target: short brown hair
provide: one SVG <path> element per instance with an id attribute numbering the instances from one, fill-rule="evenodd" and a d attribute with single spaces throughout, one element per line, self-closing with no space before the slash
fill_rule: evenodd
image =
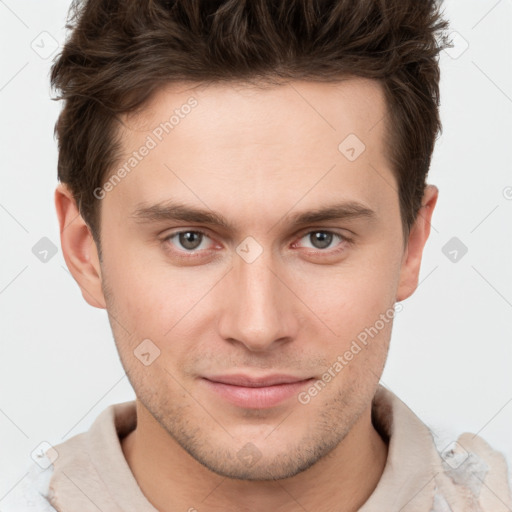
<path id="1" fill-rule="evenodd" d="M 270 81 L 299 80 L 333 81 L 352 76 L 374 79 L 382 83 L 388 107 L 387 132 L 388 157 L 398 182 L 403 232 L 408 233 L 420 207 L 435 141 L 441 126 L 439 115 L 439 52 L 447 45 L 444 33 L 447 26 L 436 0 L 94 0 L 75 0 L 71 6 L 67 27 L 71 32 L 51 71 L 51 83 L 65 103 L 55 128 L 59 143 L 58 178 L 70 187 L 82 215 L 99 245 L 99 201 L 92 192 L 102 185 L 119 157 L 118 115 L 139 110 L 160 87 L 173 82 Z"/>

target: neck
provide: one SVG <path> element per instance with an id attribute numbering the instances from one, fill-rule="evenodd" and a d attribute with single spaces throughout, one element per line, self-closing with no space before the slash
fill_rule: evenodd
<path id="1" fill-rule="evenodd" d="M 295 512 L 310 510 L 321 512 L 348 512 L 357 511 L 373 492 L 383 472 L 387 457 L 387 446 L 373 426 L 371 420 L 371 406 L 364 412 L 341 443 L 327 456 L 305 471 L 291 478 L 273 481 L 256 481 L 236 480 L 217 475 L 200 464 L 177 444 L 137 399 L 137 428 L 121 441 L 123 451 L 129 466 L 143 493 L 156 509 L 162 512 L 170 512 L 175 510 L 200 511 L 240 511 L 265 512 L 269 510 Z"/>

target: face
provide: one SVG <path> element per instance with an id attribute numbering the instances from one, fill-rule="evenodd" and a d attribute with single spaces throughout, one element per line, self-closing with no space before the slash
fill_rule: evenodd
<path id="1" fill-rule="evenodd" d="M 385 101 L 378 83 L 355 78 L 334 84 L 304 82 L 261 88 L 244 85 L 175 86 L 160 91 L 138 117 L 125 117 L 121 138 L 125 152 L 109 184 L 96 194 L 101 197 L 101 289 L 121 360 L 142 406 L 180 446 L 201 463 L 218 474 L 241 479 L 285 478 L 304 471 L 336 447 L 371 404 L 387 355 L 395 301 L 399 299 L 406 260 L 396 181 L 385 155 Z"/>

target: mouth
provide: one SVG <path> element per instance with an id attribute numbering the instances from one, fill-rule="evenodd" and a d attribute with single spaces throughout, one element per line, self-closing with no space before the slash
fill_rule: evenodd
<path id="1" fill-rule="evenodd" d="M 238 407 L 253 409 L 260 409 L 271 408 L 296 395 L 315 378 L 312 377 L 308 378 L 279 374 L 256 377 L 240 374 L 234 375 L 224 375 L 203 377 L 202 380 L 210 391 L 222 399 Z"/>

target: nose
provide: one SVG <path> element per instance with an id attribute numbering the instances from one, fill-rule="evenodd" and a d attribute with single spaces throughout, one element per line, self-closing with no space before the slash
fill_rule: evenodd
<path id="1" fill-rule="evenodd" d="M 271 257 L 266 255 L 271 251 L 265 251 L 254 261 L 249 263 L 235 253 L 233 263 L 233 268 L 223 283 L 222 298 L 223 303 L 219 324 L 220 335 L 228 341 L 241 343 L 249 350 L 253 352 L 262 352 L 271 350 L 276 347 L 295 338 L 298 332 L 298 315 L 293 312 L 294 304 L 292 292 L 287 288 L 284 277 L 273 268 Z"/>

